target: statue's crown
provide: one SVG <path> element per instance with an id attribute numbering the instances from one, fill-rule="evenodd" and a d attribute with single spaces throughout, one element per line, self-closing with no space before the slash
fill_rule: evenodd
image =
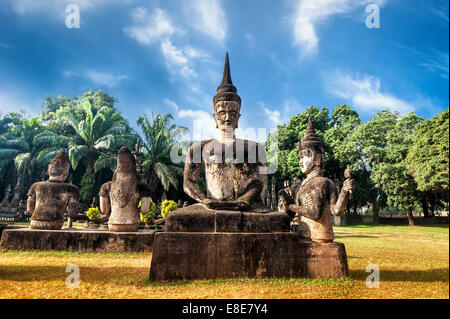
<path id="1" fill-rule="evenodd" d="M 58 165 L 62 166 L 65 165 L 70 165 L 70 162 L 68 157 L 66 154 L 64 149 L 63 149 L 50 161 L 49 165 Z"/>
<path id="2" fill-rule="evenodd" d="M 306 148 L 312 148 L 324 154 L 324 150 L 323 143 L 319 136 L 316 134 L 314 129 L 312 125 L 311 119 L 312 118 L 308 117 L 308 124 L 306 132 L 304 137 L 298 144 L 298 149 L 299 151 Z"/>
<path id="3" fill-rule="evenodd" d="M 241 106 L 241 99 L 237 93 L 237 89 L 233 84 L 231 78 L 231 74 L 230 70 L 228 52 L 226 54 L 222 83 L 217 87 L 217 93 L 213 100 L 214 107 L 217 102 L 222 101 L 237 101 Z"/>

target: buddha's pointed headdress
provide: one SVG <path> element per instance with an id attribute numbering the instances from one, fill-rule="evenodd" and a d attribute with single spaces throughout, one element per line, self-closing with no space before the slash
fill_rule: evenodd
<path id="1" fill-rule="evenodd" d="M 319 136 L 316 134 L 312 124 L 310 116 L 308 119 L 308 124 L 306 132 L 304 137 L 298 144 L 298 150 L 300 151 L 303 149 L 308 148 L 312 148 L 321 153 L 324 154 L 324 148 L 323 143 Z"/>
<path id="2" fill-rule="evenodd" d="M 231 74 L 230 70 L 228 52 L 226 54 L 222 83 L 217 87 L 217 93 L 213 100 L 214 107 L 217 102 L 222 101 L 237 101 L 241 106 L 241 99 L 237 93 L 237 89 L 233 84 L 231 78 Z"/>

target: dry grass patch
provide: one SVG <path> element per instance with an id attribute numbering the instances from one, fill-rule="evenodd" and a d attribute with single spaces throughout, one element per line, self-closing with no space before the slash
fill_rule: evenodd
<path id="1" fill-rule="evenodd" d="M 83 253 L 20 251 L 0 251 L 0 298 L 153 298 L 157 299 L 176 298 L 333 298 L 449 298 L 449 238 L 448 227 L 426 227 L 380 226 L 378 227 L 337 227 L 336 241 L 345 243 L 349 261 L 350 277 L 342 279 L 246 279 L 212 280 L 166 283 L 147 282 L 151 255 L 146 253 Z M 380 269 L 381 284 L 379 289 L 368 289 L 364 282 L 368 274 L 365 270 L 368 264 L 377 264 Z M 81 279 L 80 288 L 67 289 L 65 281 L 68 275 L 65 271 L 68 264 L 79 265 Z"/>

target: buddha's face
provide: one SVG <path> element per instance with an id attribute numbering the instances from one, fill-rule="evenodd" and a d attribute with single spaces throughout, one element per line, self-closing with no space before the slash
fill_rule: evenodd
<path id="1" fill-rule="evenodd" d="M 299 154 L 300 159 L 299 163 L 301 170 L 304 174 L 308 174 L 312 171 L 315 166 L 320 166 L 320 154 L 317 154 L 314 149 L 310 148 L 305 148 L 300 151 Z"/>
<path id="2" fill-rule="evenodd" d="M 53 163 L 48 166 L 48 170 L 49 180 L 51 181 L 55 181 L 64 182 L 67 178 L 69 174 L 70 164 L 63 164 Z"/>
<path id="3" fill-rule="evenodd" d="M 216 123 L 216 127 L 221 130 L 237 129 L 238 125 L 238 121 L 240 116 L 239 110 L 240 108 L 238 102 L 234 101 L 220 101 L 216 103 L 214 116 Z"/>

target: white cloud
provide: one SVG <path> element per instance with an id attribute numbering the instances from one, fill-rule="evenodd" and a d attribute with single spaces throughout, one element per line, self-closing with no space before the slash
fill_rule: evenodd
<path id="1" fill-rule="evenodd" d="M 436 3 L 430 4 L 430 8 L 431 12 L 438 16 L 438 17 L 442 19 L 448 24 L 449 20 L 449 5 L 448 0 L 440 0 L 442 1 Z"/>
<path id="2" fill-rule="evenodd" d="M 174 26 L 169 16 L 162 10 L 158 8 L 154 11 L 152 15 L 149 15 L 146 8 L 138 7 L 133 10 L 131 14 L 135 25 L 124 30 L 129 36 L 135 39 L 140 43 L 148 45 L 160 40 L 168 39 L 175 33 L 181 33 L 183 32 Z"/>
<path id="3" fill-rule="evenodd" d="M 127 79 L 127 75 L 118 75 L 107 72 L 101 72 L 93 70 L 87 70 L 82 73 L 78 73 L 67 70 L 63 74 L 67 77 L 80 77 L 85 78 L 95 83 L 95 84 L 112 87 L 117 86 L 121 82 L 126 79 Z"/>
<path id="4" fill-rule="evenodd" d="M 437 50 L 433 50 L 432 49 L 433 53 L 426 57 L 426 61 L 418 65 L 423 66 L 442 77 L 442 78 L 449 79 L 449 55 L 447 51 L 447 53 L 441 52 Z"/>
<path id="5" fill-rule="evenodd" d="M 398 111 L 403 114 L 404 114 L 414 111 L 415 108 L 413 104 L 407 101 L 398 98 L 388 93 L 381 91 L 381 83 L 380 79 L 374 76 L 365 74 L 353 76 L 338 70 L 333 74 L 327 74 L 325 77 L 325 86 L 329 89 L 332 94 L 350 101 L 355 108 L 360 108 L 368 112 L 374 112 L 388 108 L 393 111 Z"/>
<path id="6" fill-rule="evenodd" d="M 316 29 L 318 24 L 323 22 L 332 16 L 347 13 L 358 7 L 366 5 L 370 2 L 380 5 L 384 4 L 384 0 L 299 0 L 298 3 L 294 18 L 294 45 L 299 46 L 303 56 L 316 53 L 318 49 L 319 38 Z"/>
<path id="7" fill-rule="evenodd" d="M 165 61 L 167 67 L 170 72 L 179 74 L 186 78 L 197 77 L 197 75 L 193 69 L 188 66 L 189 62 L 186 54 L 183 50 L 178 48 L 172 44 L 170 40 L 167 40 L 161 43 L 161 50 L 163 54 Z"/>
<path id="8" fill-rule="evenodd" d="M 191 20 L 193 27 L 218 41 L 225 41 L 228 25 L 225 13 L 222 8 L 220 0 L 195 0 L 190 2 L 192 12 L 192 16 Z"/>
<path id="9" fill-rule="evenodd" d="M 177 104 L 173 101 L 169 99 L 164 99 L 164 103 L 169 106 L 173 108 L 176 111 L 178 111 L 179 108 Z"/>
<path id="10" fill-rule="evenodd" d="M 203 51 L 188 45 L 184 46 L 179 46 L 174 44 L 176 36 L 183 36 L 186 32 L 180 29 L 173 24 L 172 20 L 166 12 L 157 7 L 154 12 L 150 15 L 145 8 L 138 7 L 132 11 L 132 16 L 134 25 L 124 29 L 125 33 L 140 43 L 146 45 L 159 45 L 166 66 L 170 73 L 181 76 L 184 78 L 189 78 L 198 77 L 192 66 L 194 60 L 199 59 L 203 61 L 210 61 L 210 55 Z"/>
<path id="11" fill-rule="evenodd" d="M 268 119 L 272 124 L 272 125 L 276 126 L 280 124 L 281 124 L 280 116 L 281 116 L 279 111 L 277 110 L 273 111 L 268 108 L 261 102 L 259 102 L 260 107 L 263 108 L 264 112 Z"/>
<path id="12" fill-rule="evenodd" d="M 196 141 L 214 138 L 217 136 L 217 131 L 215 121 L 212 115 L 202 110 L 197 110 L 188 109 L 184 110 L 180 110 L 178 113 L 178 117 L 184 119 L 191 119 L 193 124 L 193 129 L 191 133 L 191 138 Z"/>

